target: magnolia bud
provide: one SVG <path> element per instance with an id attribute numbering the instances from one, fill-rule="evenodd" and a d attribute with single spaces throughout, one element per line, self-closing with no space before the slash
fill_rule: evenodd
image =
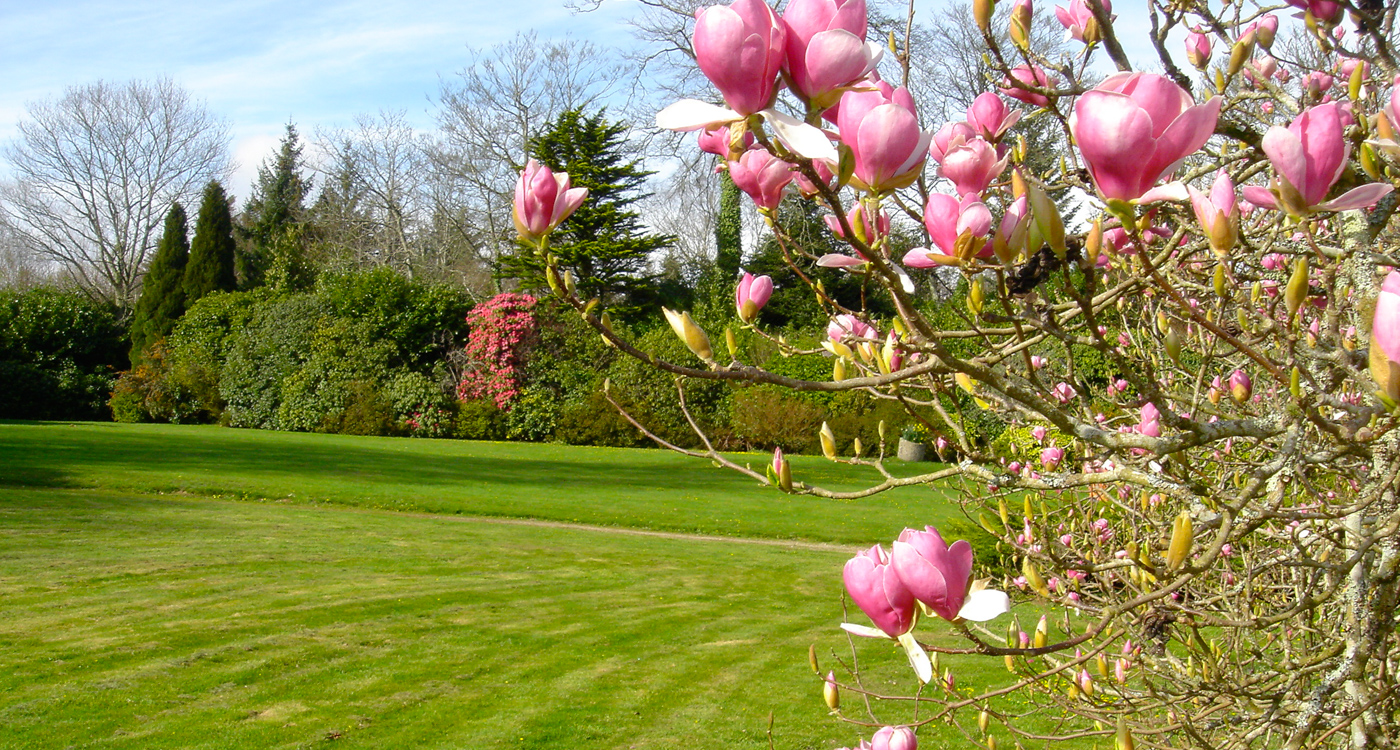
<path id="1" fill-rule="evenodd" d="M 731 359 L 737 359 L 738 344 L 737 339 L 732 329 L 727 327 L 725 331 L 725 338 L 728 351 Z"/>
<path id="2" fill-rule="evenodd" d="M 828 423 L 824 422 L 819 432 L 819 438 L 823 455 L 830 460 L 835 460 L 837 455 L 834 434 Z"/>
<path id="3" fill-rule="evenodd" d="M 973 5 L 973 13 L 975 21 L 979 30 L 985 34 L 989 33 L 991 21 L 995 8 L 995 4 L 994 0 L 974 0 Z"/>
<path id="4" fill-rule="evenodd" d="M 859 437 L 854 439 L 853 446 L 853 452 L 855 457 L 860 457 L 863 453 L 864 448 L 862 442 Z"/>
<path id="5" fill-rule="evenodd" d="M 815 674 L 820 675 L 820 672 L 815 642 L 809 646 L 809 664 Z"/>
<path id="6" fill-rule="evenodd" d="M 826 704 L 830 710 L 834 711 L 838 710 L 840 704 L 839 689 L 835 681 L 834 672 L 829 672 L 824 682 L 823 691 L 823 696 Z"/>
<path id="7" fill-rule="evenodd" d="M 1295 261 L 1292 273 L 1285 289 L 1285 299 L 1290 321 L 1294 319 L 1298 311 L 1307 298 L 1309 289 L 1309 264 L 1306 256 L 1301 256 Z"/>
<path id="8" fill-rule="evenodd" d="M 1174 571 L 1180 567 L 1188 557 L 1193 541 L 1192 521 L 1189 514 L 1184 511 L 1173 521 L 1173 532 L 1168 547 L 1165 563 L 1168 571 Z"/>

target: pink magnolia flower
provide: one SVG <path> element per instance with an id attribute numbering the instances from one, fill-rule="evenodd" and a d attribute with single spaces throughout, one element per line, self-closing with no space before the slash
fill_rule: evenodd
<path id="1" fill-rule="evenodd" d="M 1030 87 L 1047 89 L 1051 87 L 1051 81 L 1046 71 L 1035 65 L 1021 65 L 1011 69 L 1009 77 L 1003 80 L 1000 92 L 1006 95 L 1031 105 L 1041 107 L 1049 106 L 1049 99 L 1046 95 L 1030 90 Z"/>
<path id="2" fill-rule="evenodd" d="M 843 582 L 850 597 L 881 631 L 892 638 L 897 638 L 912 629 L 915 621 L 915 600 L 913 595 L 897 576 L 891 564 L 891 558 L 878 544 L 849 560 L 843 570 Z"/>
<path id="3" fill-rule="evenodd" d="M 912 96 L 902 87 L 896 89 L 880 81 L 876 91 L 848 91 L 841 97 L 837 120 L 841 140 L 852 149 L 854 156 L 853 184 L 873 192 L 880 192 L 906 187 L 917 179 L 934 134 L 920 129 Z"/>
<path id="4" fill-rule="evenodd" d="M 736 308 L 741 319 L 746 323 L 751 323 L 756 319 L 759 312 L 766 304 L 770 298 L 773 290 L 773 283 L 771 278 L 766 275 L 755 277 L 746 271 L 736 287 Z"/>
<path id="5" fill-rule="evenodd" d="M 786 30 L 784 25 L 763 0 L 736 0 L 729 6 L 708 6 L 697 11 L 693 42 L 698 67 L 719 91 L 729 107 L 741 115 L 750 115 L 767 108 L 774 95 L 778 76 L 785 59 Z"/>
<path id="6" fill-rule="evenodd" d="M 1043 442 L 1048 433 L 1047 428 L 1041 425 L 1031 428 L 1031 436 L 1038 442 Z"/>
<path id="7" fill-rule="evenodd" d="M 1022 112 L 1009 108 L 1001 97 L 991 91 L 978 96 L 968 108 L 966 124 L 980 136 L 986 140 L 994 143 L 1000 140 L 1010 128 L 1018 122 Z"/>
<path id="8" fill-rule="evenodd" d="M 1087 3 L 1091 0 L 1071 0 L 1068 7 L 1056 6 L 1055 10 L 1057 18 L 1064 27 L 1075 40 L 1089 44 L 1096 43 L 1102 39 L 1102 32 L 1092 12 Z M 1107 0 L 1095 0 L 1101 4 L 1105 12 L 1111 15 L 1111 3 Z"/>
<path id="9" fill-rule="evenodd" d="M 820 191 L 817 185 L 801 172 L 794 171 L 794 180 L 800 193 L 805 197 L 811 197 L 817 195 Z M 825 185 L 830 186 L 835 176 L 825 162 L 814 160 L 812 164 L 814 170 Z"/>
<path id="10" fill-rule="evenodd" d="M 889 215 L 882 209 L 879 214 L 873 228 L 865 216 L 865 208 L 863 203 L 857 203 L 846 215 L 847 223 L 855 234 L 855 238 L 864 243 L 870 243 L 880 236 L 887 236 L 890 230 L 891 222 Z M 827 215 L 822 218 L 829 230 L 838 237 L 847 239 L 836 216 Z"/>
<path id="11" fill-rule="evenodd" d="M 1229 379 L 1229 388 L 1232 398 L 1239 403 L 1243 403 L 1249 399 L 1252 393 L 1252 381 L 1249 375 L 1245 371 L 1236 369 L 1231 375 Z"/>
<path id="12" fill-rule="evenodd" d="M 513 199 L 513 217 L 515 226 L 520 236 L 529 241 L 536 241 L 553 230 L 582 204 L 588 193 L 587 188 L 571 188 L 569 174 L 562 172 L 557 174 L 532 159 L 528 163 L 518 179 Z"/>
<path id="13" fill-rule="evenodd" d="M 938 252 L 923 248 L 912 249 L 902 258 L 905 265 L 917 268 L 926 268 L 957 263 L 960 259 L 974 257 L 987 257 L 991 255 L 991 245 L 984 241 L 991 230 L 992 218 L 987 207 L 971 195 L 961 200 L 945 194 L 931 194 L 925 208 L 924 223 Z"/>
<path id="14" fill-rule="evenodd" d="M 1388 361 L 1394 363 L 1400 363 L 1400 272 L 1392 270 L 1384 280 L 1381 293 L 1378 298 L 1372 324 L 1373 345 L 1377 345 Z"/>
<path id="15" fill-rule="evenodd" d="M 945 153 L 940 163 L 940 175 L 954 183 L 956 192 L 963 197 L 979 194 L 989 186 L 1006 168 L 1010 154 L 998 159 L 997 149 L 987 141 L 980 138 L 974 138 L 950 149 Z"/>
<path id="16" fill-rule="evenodd" d="M 1060 382 L 1051 388 L 1050 395 L 1057 401 L 1062 404 L 1066 404 L 1073 400 L 1077 397 L 1077 391 L 1069 384 L 1065 382 Z"/>
<path id="17" fill-rule="evenodd" d="M 1189 32 L 1185 41 L 1187 59 L 1192 65 L 1201 70 L 1205 69 L 1210 60 L 1212 52 L 1212 40 L 1203 32 L 1198 27 Z"/>
<path id="18" fill-rule="evenodd" d="M 1313 71 L 1306 74 L 1302 80 L 1302 85 L 1305 91 L 1313 98 L 1317 98 L 1331 89 L 1335 82 L 1333 77 L 1325 72 L 1317 71 Z"/>
<path id="19" fill-rule="evenodd" d="M 1253 186 L 1244 187 L 1245 198 L 1259 206 L 1284 210 L 1293 216 L 1306 216 L 1319 211 L 1338 211 L 1369 207 L 1393 190 L 1393 186 L 1383 183 L 1370 183 L 1356 188 L 1331 201 L 1323 202 L 1327 194 L 1345 169 L 1351 146 L 1344 136 L 1344 129 L 1351 121 L 1351 116 L 1340 103 L 1320 104 L 1305 110 L 1286 128 L 1275 126 L 1266 131 L 1261 145 L 1275 171 L 1275 177 L 1269 189 Z"/>
<path id="20" fill-rule="evenodd" d="M 1052 445 L 1042 450 L 1040 457 L 1041 462 L 1044 468 L 1048 471 L 1052 471 L 1056 469 L 1063 459 L 1065 455 L 1065 449 Z"/>
<path id="21" fill-rule="evenodd" d="M 1032 368 L 1037 371 L 1043 368 L 1047 364 L 1047 360 L 1043 357 L 1039 355 L 1031 355 L 1030 362 Z"/>
<path id="22" fill-rule="evenodd" d="M 821 109 L 835 102 L 834 93 L 844 86 L 864 78 L 874 70 L 883 53 L 884 46 L 866 43 L 867 20 L 865 0 L 798 0 L 789 4 L 784 12 L 783 21 L 787 29 L 785 70 L 792 90 Z"/>
<path id="23" fill-rule="evenodd" d="M 1149 402 L 1141 407 L 1140 414 L 1140 422 L 1134 427 L 1135 431 L 1142 435 L 1155 438 L 1161 436 L 1160 411 L 1154 404 Z"/>
<path id="24" fill-rule="evenodd" d="M 959 121 L 946 123 L 933 136 L 930 147 L 930 156 L 941 165 L 948 151 L 979 136 L 970 123 Z"/>
<path id="25" fill-rule="evenodd" d="M 904 726 L 886 726 L 877 731 L 872 737 L 870 744 L 871 750 L 917 750 L 917 739 L 912 729 Z"/>
<path id="26" fill-rule="evenodd" d="M 728 166 L 731 179 L 742 190 L 751 197 L 759 208 L 772 210 L 777 208 L 781 200 L 784 187 L 793 180 L 794 174 L 791 165 L 775 157 L 764 149 L 754 149 L 743 152 L 738 161 L 729 161 Z"/>
<path id="27" fill-rule="evenodd" d="M 1009 601 L 1003 592 L 986 589 L 970 592 L 973 553 L 970 544 L 962 539 L 948 546 L 936 528 L 927 525 L 925 532 L 905 528 L 893 546 L 891 557 L 893 567 L 900 580 L 916 599 L 942 618 L 951 621 L 960 617 L 977 621 L 989 620 L 1008 610 Z"/>
<path id="28" fill-rule="evenodd" d="M 1127 201 L 1150 200 L 1156 196 L 1147 195 L 1161 179 L 1175 171 L 1183 159 L 1199 149 L 1213 134 L 1221 103 L 1219 96 L 1197 106 L 1186 91 L 1166 77 L 1154 74 L 1125 72 L 1113 75 L 1078 99 L 1070 122 L 1071 130 L 1100 193 L 1105 199 Z"/>
<path id="29" fill-rule="evenodd" d="M 729 159 L 731 142 L 729 126 L 725 125 L 719 125 L 697 131 L 697 144 L 702 151 L 716 155 L 725 160 Z M 752 132 L 745 130 L 742 137 L 741 150 L 747 150 L 752 147 L 755 141 Z"/>
<path id="30" fill-rule="evenodd" d="M 1218 172 L 1209 194 L 1204 194 L 1188 185 L 1188 191 L 1195 214 L 1203 232 L 1208 238 L 1211 248 L 1221 257 L 1225 257 L 1234 246 L 1238 233 L 1240 214 L 1236 199 L 1235 187 L 1226 170 L 1222 168 Z"/>
<path id="31" fill-rule="evenodd" d="M 1343 5 L 1335 0 L 1287 0 L 1288 5 L 1310 12 L 1317 19 L 1326 23 L 1331 23 L 1339 20 L 1344 9 Z"/>
<path id="32" fill-rule="evenodd" d="M 838 316 L 828 325 L 827 334 L 830 340 L 839 343 L 845 339 L 852 338 L 874 339 L 878 338 L 878 332 L 873 327 L 850 314 L 843 314 Z"/>
<path id="33" fill-rule="evenodd" d="M 1241 35 L 1242 39 L 1252 32 L 1258 45 L 1266 49 L 1271 49 L 1279 26 L 1279 18 L 1272 14 L 1266 14 L 1257 21 L 1247 26 Z"/>

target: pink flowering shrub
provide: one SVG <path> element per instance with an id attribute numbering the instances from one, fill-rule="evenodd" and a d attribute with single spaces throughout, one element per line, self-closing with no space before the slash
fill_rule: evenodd
<path id="1" fill-rule="evenodd" d="M 507 409 L 520 394 L 525 356 L 538 333 L 538 324 L 532 311 L 537 301 L 528 294 L 502 293 L 476 306 L 466 317 L 469 333 L 465 349 L 469 362 L 458 387 L 458 397 L 463 400 L 491 398 L 500 409 Z"/>

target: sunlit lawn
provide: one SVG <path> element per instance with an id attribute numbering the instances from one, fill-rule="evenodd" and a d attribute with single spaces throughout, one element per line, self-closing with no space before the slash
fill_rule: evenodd
<path id="1" fill-rule="evenodd" d="M 852 747 L 865 734 L 828 716 L 807 661 L 807 646 L 816 642 L 828 668 L 850 650 L 836 626 L 841 616 L 840 568 L 855 547 L 888 540 L 906 523 L 947 517 L 948 507 L 929 491 L 846 504 L 785 497 L 701 464 L 659 452 L 397 440 L 153 426 L 3 424 L 0 435 L 0 748 L 126 747 L 607 748 L 762 748 L 771 711 L 777 749 Z M 622 530 L 496 523 L 477 514 L 762 537 L 841 540 L 836 546 L 640 535 Z M 912 687 L 901 655 L 874 641 L 859 647 L 871 687 L 904 692 Z M 963 689 L 1006 677 L 996 663 L 953 662 Z M 929 726 L 920 735 L 930 748 L 961 739 Z M 879 714 L 887 721 L 909 721 L 907 709 L 886 705 Z M 446 516 L 385 512 L 382 508 L 437 511 Z M 831 471 L 810 459 L 798 472 Z M 860 705 L 848 694 L 846 710 L 861 718 Z M 242 502 L 214 494 L 278 501 Z"/>

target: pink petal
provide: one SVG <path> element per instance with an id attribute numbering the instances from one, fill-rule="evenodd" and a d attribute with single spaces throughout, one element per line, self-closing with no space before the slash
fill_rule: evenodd
<path id="1" fill-rule="evenodd" d="M 1263 208 L 1274 209 L 1278 208 L 1274 195 L 1267 189 L 1259 186 L 1247 185 L 1241 189 L 1242 196 L 1245 200 L 1254 205 Z"/>
<path id="2" fill-rule="evenodd" d="M 1370 207 L 1394 190 L 1393 185 L 1382 183 L 1370 183 L 1353 189 L 1333 200 L 1319 205 L 1318 209 L 1328 211 L 1343 211 Z"/>
<path id="3" fill-rule="evenodd" d="M 1265 134 L 1261 143 L 1262 148 L 1276 171 L 1280 175 L 1301 192 L 1307 183 L 1308 176 L 1307 157 L 1301 139 L 1291 130 L 1274 125 Z"/>
<path id="4" fill-rule="evenodd" d="M 1082 95 L 1075 106 L 1075 119 L 1072 125 L 1076 142 L 1101 193 L 1108 199 L 1131 200 L 1138 198 L 1155 180 L 1156 175 L 1144 179 L 1144 156 L 1154 152 L 1151 117 L 1126 95 L 1092 89 Z"/>
<path id="5" fill-rule="evenodd" d="M 821 267 L 834 268 L 845 268 L 865 265 L 868 261 L 860 258 L 839 254 L 826 254 L 817 260 L 816 265 Z"/>

